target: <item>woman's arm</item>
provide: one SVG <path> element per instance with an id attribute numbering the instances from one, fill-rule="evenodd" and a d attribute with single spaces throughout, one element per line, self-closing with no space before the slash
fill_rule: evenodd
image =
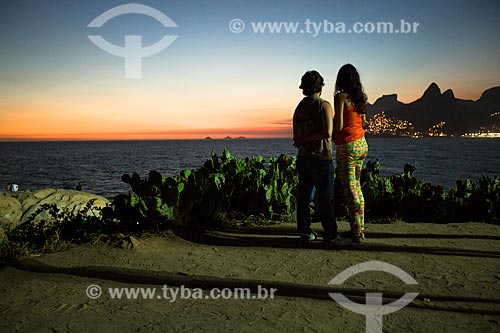
<path id="1" fill-rule="evenodd" d="M 346 101 L 346 94 L 344 93 L 339 93 L 334 96 L 335 115 L 333 128 L 335 132 L 340 132 L 343 128 L 343 113 L 344 105 Z"/>
<path id="2" fill-rule="evenodd" d="M 363 127 L 367 127 L 369 123 L 368 122 L 366 118 L 366 114 L 363 114 L 362 123 L 363 123 Z"/>

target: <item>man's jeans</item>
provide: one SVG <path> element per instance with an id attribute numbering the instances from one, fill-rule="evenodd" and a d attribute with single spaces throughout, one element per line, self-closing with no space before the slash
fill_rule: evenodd
<path id="1" fill-rule="evenodd" d="M 337 235 L 337 224 L 336 224 L 333 204 L 334 174 L 334 165 L 332 160 L 320 160 L 313 157 L 297 157 L 298 183 L 297 214 L 297 227 L 300 234 L 307 234 L 311 233 L 310 224 L 311 226 L 311 220 L 309 204 L 311 200 L 311 194 L 315 188 L 318 198 L 318 207 L 320 220 L 324 231 L 324 239 L 334 239 Z"/>

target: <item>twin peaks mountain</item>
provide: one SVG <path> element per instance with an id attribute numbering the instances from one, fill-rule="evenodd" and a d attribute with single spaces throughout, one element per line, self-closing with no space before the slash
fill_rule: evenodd
<path id="1" fill-rule="evenodd" d="M 408 104 L 403 103 L 397 100 L 396 94 L 382 96 L 372 105 L 368 105 L 367 111 L 367 115 L 371 116 L 380 112 L 384 111 L 387 117 L 410 121 L 414 126 L 417 131 L 425 132 L 433 126 L 441 122 L 445 122 L 443 129 L 445 133 L 458 135 L 471 131 L 476 131 L 481 127 L 489 126 L 500 123 L 500 115 L 493 116 L 494 113 L 500 112 L 500 87 L 495 87 L 485 91 L 477 101 L 457 99 L 454 95 L 453 91 L 449 89 L 442 93 L 440 89 L 436 83 L 432 83 L 420 98 L 415 101 Z"/>

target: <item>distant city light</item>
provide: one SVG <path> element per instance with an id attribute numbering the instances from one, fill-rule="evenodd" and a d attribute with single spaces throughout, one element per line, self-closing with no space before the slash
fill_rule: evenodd
<path id="1" fill-rule="evenodd" d="M 441 121 L 429 128 L 425 133 L 415 130 L 414 125 L 410 121 L 389 117 L 383 111 L 376 114 L 367 120 L 368 124 L 366 130 L 368 134 L 384 136 L 423 138 L 424 136 L 433 137 L 456 137 L 452 134 L 446 133 L 443 129 L 446 124 L 446 121 Z M 469 138 L 500 138 L 500 124 L 489 124 L 491 125 L 480 127 L 477 131 L 469 132 L 457 136 Z M 500 116 L 500 112 L 497 112 L 490 115 L 491 117 Z"/>
<path id="2" fill-rule="evenodd" d="M 444 126 L 447 123 L 444 121 L 442 121 L 428 129 L 428 136 L 433 137 L 445 137 L 449 135 L 445 133 L 442 130 Z"/>
<path id="3" fill-rule="evenodd" d="M 396 118 L 388 118 L 385 114 L 385 112 L 383 112 L 376 114 L 368 119 L 367 133 L 375 135 L 385 135 L 394 136 L 413 137 L 417 138 L 420 137 L 424 137 L 422 132 L 415 131 L 414 125 L 410 122 L 405 120 L 401 120 Z"/>

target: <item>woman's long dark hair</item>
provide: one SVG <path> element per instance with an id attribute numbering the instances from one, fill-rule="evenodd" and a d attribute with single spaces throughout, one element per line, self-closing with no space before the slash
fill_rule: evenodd
<path id="1" fill-rule="evenodd" d="M 340 68 L 337 76 L 336 85 L 336 90 L 338 91 L 347 93 L 355 108 L 355 111 L 362 114 L 366 114 L 366 109 L 367 97 L 364 92 L 362 85 L 360 81 L 360 77 L 358 72 L 354 66 L 350 64 L 346 64 Z"/>

